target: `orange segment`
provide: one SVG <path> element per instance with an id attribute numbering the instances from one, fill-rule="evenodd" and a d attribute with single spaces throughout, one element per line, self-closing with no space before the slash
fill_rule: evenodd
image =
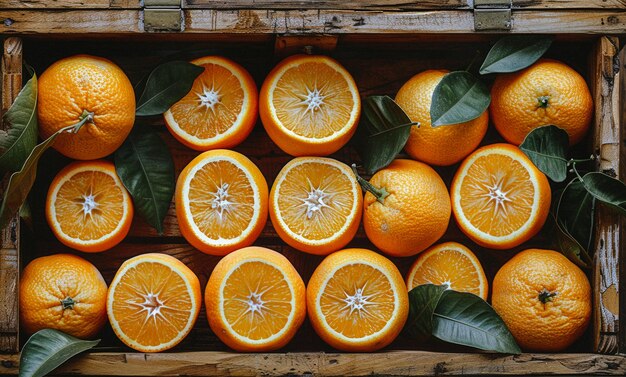
<path id="1" fill-rule="evenodd" d="M 128 232 L 132 221 L 133 213 L 133 207 L 130 197 L 116 173 L 114 165 L 107 161 L 74 162 L 58 173 L 49 189 L 46 206 L 46 215 L 50 226 L 54 233 L 61 242 L 71 247 L 82 251 L 93 252 L 106 250 L 114 246 L 122 240 Z"/>
<path id="2" fill-rule="evenodd" d="M 121 266 L 111 284 L 107 301 L 107 312 L 113 329 L 118 337 L 128 346 L 142 352 L 156 352 L 170 349 L 180 342 L 190 331 L 194 324 L 200 309 L 201 297 L 199 280 L 191 270 L 175 258 L 164 254 L 144 254 L 128 260 Z"/>
<path id="3" fill-rule="evenodd" d="M 488 295 L 488 282 L 481 264 L 475 255 L 468 248 L 461 244 L 454 242 L 446 242 L 432 247 L 420 254 L 410 269 L 407 278 L 407 287 L 409 291 L 418 286 L 424 284 L 446 285 L 451 289 L 456 291 L 472 293 L 486 300 Z"/>

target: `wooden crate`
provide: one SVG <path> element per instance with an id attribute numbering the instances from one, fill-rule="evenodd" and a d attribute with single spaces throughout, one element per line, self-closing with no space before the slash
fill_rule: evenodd
<path id="1" fill-rule="evenodd" d="M 249 69 L 259 85 L 270 68 L 281 58 L 311 45 L 314 51 L 332 54 L 353 74 L 363 95 L 392 94 L 412 75 L 427 68 L 465 69 L 478 49 L 486 49 L 491 41 L 506 33 L 550 33 L 558 36 L 548 55 L 572 65 L 587 78 L 595 100 L 594 128 L 581 149 L 600 153 L 598 168 L 624 179 L 626 158 L 621 126 L 626 110 L 624 99 L 624 53 L 620 53 L 620 39 L 626 32 L 626 1 L 611 0 L 524 0 L 511 2 L 510 30 L 476 31 L 475 17 L 481 12 L 473 9 L 474 2 L 463 0 L 431 0 L 402 3 L 386 0 L 353 1 L 225 0 L 186 0 L 181 7 L 168 12 L 182 16 L 178 31 L 154 33 L 146 30 L 146 10 L 140 0 L 2 0 L 0 7 L 0 34 L 4 37 L 2 65 L 2 112 L 6 111 L 21 88 L 23 60 L 34 66 L 39 74 L 54 60 L 76 53 L 87 53 L 112 58 L 133 78 L 160 61 L 172 57 L 183 58 L 212 53 L 228 55 Z M 597 215 L 594 267 L 589 273 L 594 291 L 594 320 L 584 337 L 565 353 L 509 356 L 484 353 L 443 344 L 417 345 L 403 334 L 386 350 L 372 354 L 337 353 L 324 344 L 306 322 L 292 343 L 280 352 L 259 354 L 234 353 L 217 340 L 209 328 L 203 310 L 189 337 L 172 351 L 158 354 L 141 354 L 124 347 L 107 326 L 99 347 L 70 361 L 56 372 L 60 374 L 101 375 L 369 375 L 373 374 L 416 375 L 626 374 L 626 331 L 620 331 L 620 313 L 626 313 L 626 269 L 624 242 L 620 219 L 602 208 Z M 19 366 L 19 349 L 26 338 L 19 334 L 17 291 L 20 269 L 36 256 L 72 251 L 58 243 L 43 220 L 43 198 L 53 175 L 69 161 L 51 150 L 43 160 L 31 199 L 33 218 L 32 229 L 15 219 L 1 234 L 0 266 L 0 374 L 17 374 Z M 178 229 L 173 204 L 165 221 L 165 233 L 161 236 L 136 216 L 128 238 L 112 250 L 98 254 L 80 254 L 99 267 L 108 283 L 124 259 L 146 252 L 165 252 L 182 260 L 198 274 L 203 287 L 218 258 L 200 253 L 185 242 Z M 272 144 L 259 122 L 250 137 L 237 150 L 249 156 L 262 170 L 270 184 L 289 157 Z M 269 222 L 257 243 L 285 253 L 306 281 L 322 258 L 298 252 L 282 243 Z M 489 281 L 514 252 L 486 250 L 468 241 L 452 223 L 443 239 L 461 241 L 474 249 L 485 266 Z M 159 117 L 140 121 L 158 129 L 174 156 L 177 173 L 198 153 L 182 146 L 168 133 Z M 348 163 L 358 158 L 350 145 L 333 156 Z M 351 245 L 372 247 L 361 229 Z M 548 237 L 540 235 L 519 248 L 546 245 Z M 393 259 L 404 274 L 414 258 Z M 455 168 L 437 169 L 448 184 Z M 501 140 L 491 128 L 483 144 Z"/>

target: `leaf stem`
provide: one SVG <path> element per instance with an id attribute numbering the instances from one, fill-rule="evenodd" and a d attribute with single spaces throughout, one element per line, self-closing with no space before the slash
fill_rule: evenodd
<path id="1" fill-rule="evenodd" d="M 354 173 L 356 177 L 357 181 L 363 189 L 369 192 L 374 195 L 377 201 L 383 204 L 385 199 L 389 194 L 383 186 L 383 188 L 379 188 L 371 184 L 371 183 L 364 179 L 358 174 L 356 164 L 353 163 L 351 166 Z"/>
<path id="2" fill-rule="evenodd" d="M 83 112 L 79 117 L 79 121 L 71 126 L 72 128 L 67 132 L 72 133 L 77 133 L 81 129 L 84 124 L 89 123 L 93 123 L 94 119 L 94 112 L 90 112 L 86 110 L 83 110 Z"/>

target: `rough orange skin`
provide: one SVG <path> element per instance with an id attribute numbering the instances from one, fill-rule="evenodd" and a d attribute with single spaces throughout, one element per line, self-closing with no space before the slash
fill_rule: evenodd
<path id="1" fill-rule="evenodd" d="M 493 282 L 492 305 L 504 321 L 522 349 L 527 351 L 550 352 L 558 352 L 566 349 L 583 334 L 590 320 L 591 312 L 591 288 L 587 278 L 583 272 L 563 255 L 553 250 L 529 249 L 517 254 L 498 271 Z M 539 295 L 544 289 L 550 292 L 556 292 L 556 296 L 544 304 L 539 299 Z"/>
<path id="2" fill-rule="evenodd" d="M 46 139 L 60 129 L 77 123 L 83 111 L 94 112 L 93 122 L 84 124 L 77 134 L 63 134 L 58 136 L 53 146 L 56 150 L 70 158 L 81 160 L 90 160 L 102 158 L 112 153 L 123 143 L 133 126 L 135 117 L 135 97 L 132 85 L 126 75 L 119 67 L 107 59 L 86 55 L 77 55 L 57 61 L 45 70 L 38 81 L 38 119 L 41 138 Z"/>
<path id="3" fill-rule="evenodd" d="M 488 111 L 483 112 L 477 119 L 459 124 L 435 127 L 431 127 L 430 109 L 433 93 L 436 86 L 449 71 L 445 70 L 427 70 L 412 77 L 401 87 L 394 99 L 406 113 L 413 122 L 420 122 L 419 126 L 411 126 L 409 138 L 405 146 L 405 151 L 413 158 L 427 163 L 431 165 L 446 166 L 457 163 L 478 147 L 488 128 Z"/>
<path id="4" fill-rule="evenodd" d="M 45 328 L 56 329 L 82 339 L 88 339 L 96 336 L 107 320 L 106 305 L 107 286 L 102 276 L 96 267 L 84 259 L 70 254 L 58 254 L 37 258 L 30 262 L 23 271 L 20 281 L 19 293 L 20 323 L 24 329 L 29 335 Z M 75 303 L 72 308 L 63 309 L 61 301 L 71 297 Z"/>
<path id="5" fill-rule="evenodd" d="M 364 199 L 363 224 L 368 239 L 379 249 L 389 255 L 398 257 L 411 256 L 423 251 L 439 239 L 446 231 L 451 214 L 451 208 L 450 199 L 446 185 L 436 171 L 422 162 L 404 159 L 396 159 L 387 167 L 377 172 L 370 180 L 371 184 L 379 188 L 385 188 L 389 195 L 384 199 L 384 203 L 380 203 L 372 193 L 366 192 Z"/>
<path id="6" fill-rule="evenodd" d="M 499 75 L 496 79 L 491 91 L 491 100 L 490 111 L 494 125 L 500 134 L 509 142 L 517 145 L 521 144 L 527 134 L 535 128 L 546 125 L 554 125 L 563 129 L 568 133 L 570 145 L 574 145 L 581 141 L 589 129 L 593 112 L 593 100 L 584 78 L 572 68 L 556 60 L 542 59 L 529 67 L 519 72 Z M 547 104 L 545 108 L 539 105 L 542 96 L 547 96 Z"/>

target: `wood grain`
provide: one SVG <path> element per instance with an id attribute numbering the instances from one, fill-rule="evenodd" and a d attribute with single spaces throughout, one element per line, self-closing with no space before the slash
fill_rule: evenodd
<path id="1" fill-rule="evenodd" d="M 65 8 L 72 9 L 105 9 L 109 8 L 116 9 L 140 9 L 142 5 L 142 0 L 3 0 L 0 9 L 5 8 L 9 8 L 18 9 L 22 8 L 31 9 L 61 9 Z"/>

